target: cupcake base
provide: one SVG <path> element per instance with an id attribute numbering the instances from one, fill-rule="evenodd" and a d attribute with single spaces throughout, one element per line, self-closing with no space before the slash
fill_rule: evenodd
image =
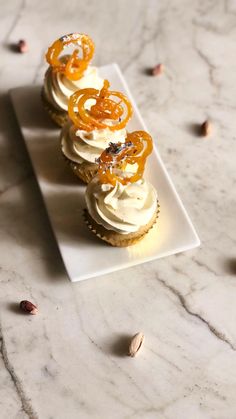
<path id="1" fill-rule="evenodd" d="M 64 125 L 68 120 L 68 113 L 65 111 L 60 111 L 54 108 L 51 103 L 49 103 L 45 95 L 44 90 L 45 89 L 42 89 L 41 93 L 42 103 L 43 101 L 43 106 L 46 111 L 55 124 L 62 128 Z"/>
<path id="2" fill-rule="evenodd" d="M 159 203 L 157 209 L 155 213 L 149 223 L 142 227 L 136 232 L 126 234 L 122 234 L 115 232 L 111 230 L 108 230 L 101 225 L 97 223 L 90 215 L 87 209 L 84 210 L 84 218 L 87 225 L 90 231 L 96 235 L 100 239 L 105 241 L 111 245 L 117 247 L 127 247 L 135 244 L 141 240 L 155 224 L 159 215 Z"/>
<path id="3" fill-rule="evenodd" d="M 95 163 L 89 163 L 85 162 L 81 163 L 74 162 L 68 158 L 63 154 L 65 160 L 69 166 L 70 168 L 77 177 L 85 183 L 87 184 L 96 176 L 98 169 L 98 165 Z"/>

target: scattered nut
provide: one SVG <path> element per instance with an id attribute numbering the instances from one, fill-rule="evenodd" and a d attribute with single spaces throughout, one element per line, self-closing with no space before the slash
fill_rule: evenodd
<path id="1" fill-rule="evenodd" d="M 211 134 L 212 130 L 212 125 L 210 121 L 208 120 L 206 120 L 201 126 L 201 132 L 203 136 L 207 136 Z"/>
<path id="2" fill-rule="evenodd" d="M 161 75 L 164 71 L 164 65 L 160 63 L 161 64 L 156 65 L 152 70 L 152 75 L 155 76 Z"/>
<path id="3" fill-rule="evenodd" d="M 26 41 L 24 40 L 19 40 L 18 45 L 17 43 L 17 48 L 20 53 L 24 53 L 28 52 L 28 45 Z"/>
<path id="4" fill-rule="evenodd" d="M 20 309 L 27 313 L 34 315 L 38 313 L 38 309 L 34 304 L 29 301 L 25 300 L 24 300 L 20 302 Z"/>
<path id="5" fill-rule="evenodd" d="M 129 347 L 129 354 L 131 357 L 135 357 L 137 353 L 138 353 L 141 348 L 142 345 L 144 341 L 144 334 L 140 332 L 136 334 L 132 337 Z"/>

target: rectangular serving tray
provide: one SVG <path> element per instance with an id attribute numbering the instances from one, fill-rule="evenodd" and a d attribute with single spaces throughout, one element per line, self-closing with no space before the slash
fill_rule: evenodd
<path id="1" fill-rule="evenodd" d="M 40 94 L 41 86 L 27 86 L 14 89 L 10 91 L 13 104 L 16 114 L 45 204 L 58 245 L 67 271 L 71 281 L 79 281 L 136 265 L 197 247 L 200 243 L 199 239 L 191 221 L 177 193 L 157 150 L 155 149 L 148 161 L 145 176 L 157 189 L 160 205 L 160 214 L 156 224 L 140 243 L 126 248 L 115 248 L 96 238 L 88 229 L 84 222 L 82 214 L 85 204 L 84 195 L 86 186 L 82 185 L 70 171 L 64 160 L 60 149 L 59 138 L 60 131 L 50 120 L 42 106 Z M 116 63 L 99 68 L 99 74 L 110 81 L 113 90 L 119 90 L 125 93 L 131 100 L 134 110 L 134 115 L 128 126 L 128 131 L 139 130 L 147 130 L 122 74 Z"/>

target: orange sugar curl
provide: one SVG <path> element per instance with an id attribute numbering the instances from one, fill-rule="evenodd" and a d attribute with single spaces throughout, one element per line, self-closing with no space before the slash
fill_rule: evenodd
<path id="1" fill-rule="evenodd" d="M 101 183 L 108 183 L 115 186 L 116 182 L 119 182 L 124 185 L 129 183 L 133 183 L 142 178 L 144 172 L 146 160 L 148 156 L 152 151 L 153 148 L 151 135 L 144 131 L 136 131 L 128 134 L 125 143 L 110 143 L 109 147 L 105 149 L 98 160 L 98 173 Z M 135 173 L 130 173 L 125 171 L 128 164 L 132 165 L 136 164 L 137 166 Z"/>
<path id="2" fill-rule="evenodd" d="M 125 127 L 131 117 L 133 112 L 131 103 L 123 93 L 116 91 L 109 91 L 110 83 L 105 79 L 103 87 L 100 91 L 93 88 L 87 88 L 79 90 L 72 95 L 69 100 L 68 109 L 69 117 L 78 128 L 83 130 L 90 131 L 97 129 L 103 129 L 108 128 L 113 131 L 121 129 Z M 91 99 L 93 104 L 90 109 L 86 109 L 86 102 Z M 118 102 L 113 99 L 118 99 Z"/>
<path id="3" fill-rule="evenodd" d="M 46 59 L 49 64 L 55 72 L 59 72 L 65 75 L 68 79 L 73 80 L 77 80 L 82 77 L 84 72 L 87 68 L 93 56 L 94 52 L 94 44 L 92 40 L 88 35 L 77 33 L 73 33 L 64 36 L 55 41 L 49 48 L 46 54 Z M 61 53 L 65 48 L 70 46 L 77 46 L 71 55 L 65 56 L 63 60 L 59 57 Z M 82 57 L 79 56 L 82 54 Z"/>

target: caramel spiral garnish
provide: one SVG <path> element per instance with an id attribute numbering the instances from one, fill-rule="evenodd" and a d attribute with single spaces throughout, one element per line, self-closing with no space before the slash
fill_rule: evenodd
<path id="1" fill-rule="evenodd" d="M 109 147 L 105 149 L 98 160 L 98 173 L 101 183 L 108 183 L 115 186 L 116 182 L 119 182 L 124 185 L 128 183 L 132 183 L 137 181 L 142 178 L 144 172 L 146 160 L 148 156 L 152 151 L 153 148 L 151 135 L 144 131 L 136 131 L 128 134 L 125 143 L 110 143 Z M 137 166 L 135 173 L 129 174 L 126 168 L 128 164 L 132 165 L 136 164 Z"/>
<path id="2" fill-rule="evenodd" d="M 110 83 L 105 79 L 103 87 L 100 91 L 92 88 L 87 88 L 76 91 L 69 99 L 68 109 L 69 117 L 79 129 L 90 131 L 97 129 L 103 129 L 108 128 L 113 131 L 124 128 L 127 124 L 133 112 L 131 103 L 123 93 L 116 91 L 109 91 Z M 89 110 L 86 107 L 86 102 L 92 99 L 94 103 Z M 118 102 L 113 99 L 118 98 Z M 108 119 L 111 123 L 107 123 Z"/>
<path id="3" fill-rule="evenodd" d="M 93 56 L 94 52 L 94 44 L 92 40 L 88 35 L 76 33 L 72 33 L 64 36 L 55 41 L 49 48 L 46 54 L 46 59 L 49 64 L 53 69 L 54 71 L 59 72 L 65 75 L 68 79 L 73 80 L 77 80 L 82 77 L 84 72 L 87 68 Z M 70 56 L 65 56 L 63 60 L 59 57 L 63 49 L 70 46 L 78 46 Z M 80 53 L 82 53 L 82 57 L 79 57 Z"/>

